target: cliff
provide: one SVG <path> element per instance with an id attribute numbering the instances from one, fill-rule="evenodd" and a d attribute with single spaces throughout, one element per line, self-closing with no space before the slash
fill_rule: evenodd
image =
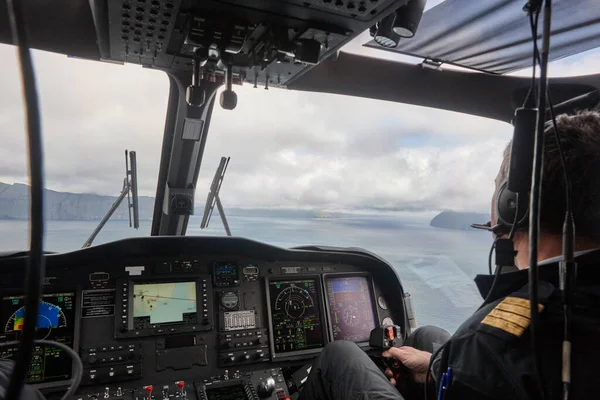
<path id="1" fill-rule="evenodd" d="M 480 213 L 464 212 L 444 211 L 434 217 L 430 222 L 430 226 L 439 228 L 459 230 L 475 230 L 470 225 L 474 223 L 484 223 L 490 220 L 490 215 Z"/>
<path id="2" fill-rule="evenodd" d="M 116 199 L 116 196 L 105 196 L 93 194 L 82 194 L 45 190 L 45 214 L 47 220 L 99 220 L 104 216 Z M 29 186 L 22 184 L 8 184 L 0 182 L 0 219 L 28 220 L 29 216 Z M 139 220 L 151 220 L 154 204 L 154 198 L 145 196 L 139 196 Z M 126 198 L 110 219 L 129 219 Z"/>

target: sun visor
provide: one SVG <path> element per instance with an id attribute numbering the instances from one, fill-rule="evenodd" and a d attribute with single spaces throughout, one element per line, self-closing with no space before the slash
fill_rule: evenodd
<path id="1" fill-rule="evenodd" d="M 31 48 L 85 59 L 98 60 L 102 57 L 99 50 L 99 42 L 90 5 L 90 0 L 53 0 L 49 1 L 39 0 L 20 0 L 22 9 L 23 17 L 27 27 L 28 45 Z M 13 42 L 7 10 L 8 4 L 6 0 L 0 0 L 0 43 L 12 44 Z"/>
<path id="2" fill-rule="evenodd" d="M 394 48 L 383 48 L 374 41 L 369 42 L 364 46 L 461 66 L 491 73 L 504 74 L 532 66 L 532 43 L 529 19 L 523 8 L 525 1 L 489 0 L 482 1 L 464 0 L 447 0 L 424 13 L 416 35 L 410 39 L 401 39 L 398 46 Z M 552 30 L 550 56 L 551 61 L 580 53 L 600 46 L 600 6 L 597 0 L 555 0 L 552 4 Z M 539 17 L 538 34 L 541 38 L 543 14 L 543 10 Z"/>

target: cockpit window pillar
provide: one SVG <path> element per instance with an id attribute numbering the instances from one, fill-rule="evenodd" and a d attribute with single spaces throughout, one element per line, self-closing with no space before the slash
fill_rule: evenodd
<path id="1" fill-rule="evenodd" d="M 170 83 L 170 92 L 157 186 L 156 198 L 151 231 L 151 235 L 185 235 L 189 217 L 193 213 L 194 203 L 194 194 L 202 160 L 217 90 L 222 84 L 204 80 L 200 83 L 205 92 L 205 101 L 199 106 L 188 105 L 187 96 L 187 90 L 191 83 L 191 77 L 187 72 L 179 73 L 169 73 Z"/>

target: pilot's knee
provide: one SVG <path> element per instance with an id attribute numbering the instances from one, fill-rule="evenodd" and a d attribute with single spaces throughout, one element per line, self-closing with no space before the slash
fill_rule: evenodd
<path id="1" fill-rule="evenodd" d="M 354 354 L 358 353 L 362 353 L 362 351 L 354 342 L 342 340 L 338 340 L 330 343 L 325 346 L 321 353 L 321 357 L 332 359 L 337 359 L 350 357 Z"/>
<path id="2" fill-rule="evenodd" d="M 416 329 L 413 333 L 414 335 L 424 334 L 436 336 L 444 336 L 446 335 L 451 336 L 447 331 L 442 328 L 436 326 L 430 325 L 426 325 Z"/>
<path id="3" fill-rule="evenodd" d="M 406 340 L 405 345 L 417 348 L 417 349 L 432 352 L 436 345 L 440 345 L 443 344 L 451 338 L 450 333 L 443 329 L 435 326 L 427 325 L 418 328 L 412 332 Z"/>

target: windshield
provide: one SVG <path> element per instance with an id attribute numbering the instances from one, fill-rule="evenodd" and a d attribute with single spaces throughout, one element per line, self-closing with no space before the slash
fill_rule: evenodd
<path id="1" fill-rule="evenodd" d="M 140 230 L 129 229 L 127 198 L 95 240 L 94 244 L 120 239 L 126 236 L 149 236 L 168 97 L 169 83 L 166 74 L 132 65 L 119 65 L 68 58 L 62 55 L 38 51 L 32 51 L 42 115 L 42 128 L 45 156 L 46 215 L 47 219 L 45 248 L 49 251 L 66 251 L 80 248 L 121 192 L 125 175 L 125 149 L 137 151 L 138 181 L 140 200 Z M 21 89 L 21 79 L 15 47 L 0 45 L 0 57 L 3 61 L 0 67 L 0 133 L 2 137 L 0 148 L 0 250 L 23 250 L 29 248 L 28 213 L 28 181 L 24 110 Z"/>
<path id="2" fill-rule="evenodd" d="M 452 331 L 480 305 L 481 299 L 472 280 L 476 274 L 486 274 L 491 235 L 469 229 L 469 224 L 489 221 L 490 202 L 502 152 L 513 131 L 509 124 L 464 114 L 374 100 L 313 93 L 257 89 L 246 85 L 236 88 L 239 100 L 235 112 L 215 107 L 197 188 L 195 213 L 188 225 L 187 235 L 225 235 L 225 230 L 216 210 L 207 229 L 200 230 L 203 205 L 221 156 L 231 157 L 220 194 L 232 234 L 281 246 L 320 245 L 361 247 L 382 256 L 396 268 L 407 292 L 412 292 L 419 325 L 435 324 Z M 133 66 L 83 61 L 35 51 L 34 56 L 43 119 L 47 204 L 46 250 L 68 251 L 80 248 L 123 188 L 125 148 L 137 152 L 141 218 L 139 231 L 129 227 L 126 200 L 93 243 L 149 235 L 168 95 L 168 79 L 164 73 Z M 0 77 L 0 131 L 4 142 L 0 148 L 0 251 L 28 249 L 27 161 L 20 79 L 14 48 L 0 45 L 0 59 L 4 60 Z M 578 66 L 562 61 L 571 74 L 575 68 L 587 69 L 587 61 Z M 585 56 L 592 65 L 596 56 Z"/>

